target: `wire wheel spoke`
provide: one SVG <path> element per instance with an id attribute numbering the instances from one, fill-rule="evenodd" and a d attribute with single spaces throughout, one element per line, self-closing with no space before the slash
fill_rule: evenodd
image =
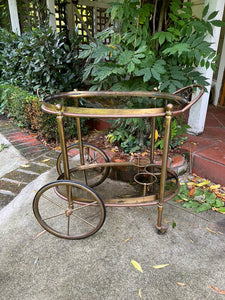
<path id="1" fill-rule="evenodd" d="M 94 228 L 95 228 L 95 225 L 94 225 L 82 218 L 77 215 L 76 216 L 73 212 L 71 215 L 76 218 L 77 218 L 83 222 Z"/>
<path id="2" fill-rule="evenodd" d="M 44 198 L 56 206 L 62 209 L 64 209 L 64 207 L 55 202 L 45 195 L 43 195 Z"/>
<path id="3" fill-rule="evenodd" d="M 89 206 L 91 206 L 98 203 L 96 202 L 98 201 L 96 201 L 91 203 L 85 204 L 82 203 L 82 206 L 79 207 L 71 210 L 73 212 L 79 210 L 84 209 Z"/>
<path id="4" fill-rule="evenodd" d="M 60 216 L 65 215 L 65 212 L 61 213 L 59 213 L 59 214 L 47 217 L 43 219 L 44 221 L 55 218 Z"/>
<path id="5" fill-rule="evenodd" d="M 92 157 L 91 155 L 88 155 L 89 159 L 86 161 L 90 164 L 96 164 L 97 162 L 97 158 L 98 158 L 96 154 L 94 152 L 94 156 L 96 157 Z"/>

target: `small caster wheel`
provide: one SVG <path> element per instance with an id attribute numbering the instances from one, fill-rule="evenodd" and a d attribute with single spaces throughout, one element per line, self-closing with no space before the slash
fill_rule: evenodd
<path id="1" fill-rule="evenodd" d="M 156 226 L 157 232 L 159 235 L 162 235 L 166 233 L 168 228 L 169 227 L 162 226 L 160 227 Z"/>

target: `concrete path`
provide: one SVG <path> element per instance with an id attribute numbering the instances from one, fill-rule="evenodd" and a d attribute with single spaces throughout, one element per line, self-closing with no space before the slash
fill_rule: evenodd
<path id="1" fill-rule="evenodd" d="M 56 160 L 58 153 L 51 151 L 35 138 L 21 129 L 15 126 L 9 121 L 0 119 L 0 210 L 12 200 L 27 184 L 31 182 L 41 174 L 55 165 Z"/>
<path id="2" fill-rule="evenodd" d="M 28 162 L 27 159 L 26 160 L 14 146 L 13 148 L 11 144 L 0 132 L 0 150 L 3 150 L 1 151 L 0 152 L 0 177 L 2 177 L 6 174 L 16 169 L 22 165 L 27 163 Z"/>
<path id="3" fill-rule="evenodd" d="M 43 230 L 39 225 L 33 215 L 32 208 L 32 201 L 36 191 L 45 184 L 55 179 L 57 175 L 54 168 L 43 174 L 24 188 L 20 194 L 7 206 L 0 211 L 0 242 L 1 246 L 0 261 L 0 291 L 1 299 L 45 300 L 56 299 L 81 299 L 85 300 L 100 299 L 154 299 L 210 299 L 224 299 L 225 296 L 210 287 L 212 286 L 225 291 L 225 278 L 224 274 L 225 256 L 225 217 L 212 211 L 201 214 L 197 217 L 169 204 L 165 204 L 164 219 L 169 226 L 168 232 L 164 235 L 158 235 L 155 230 L 156 217 L 157 213 L 155 206 L 142 208 L 107 208 L 107 215 L 106 220 L 101 230 L 91 237 L 83 240 L 70 241 L 57 238 L 48 233 L 44 233 L 37 237 Z M 131 259 L 137 262 L 142 266 L 143 273 L 139 271 L 131 264 Z M 169 264 L 161 269 L 153 269 L 154 265 Z M 171 227 L 175 221 L 176 227 Z"/>

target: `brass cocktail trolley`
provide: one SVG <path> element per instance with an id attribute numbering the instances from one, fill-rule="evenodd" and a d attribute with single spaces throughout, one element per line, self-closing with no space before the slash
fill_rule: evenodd
<path id="1" fill-rule="evenodd" d="M 179 189 L 178 175 L 167 167 L 171 120 L 173 116 L 177 116 L 188 110 L 203 95 L 204 89 L 201 85 L 192 85 L 176 91 L 174 94 L 162 93 L 154 91 L 150 92 L 137 91 L 127 92 L 103 91 L 74 91 L 50 95 L 43 98 L 42 110 L 48 113 L 56 115 L 60 140 L 61 150 L 56 165 L 59 175 L 58 179 L 45 185 L 36 193 L 33 203 L 34 214 L 40 224 L 44 229 L 58 237 L 69 239 L 80 239 L 90 236 L 99 230 L 104 223 L 106 206 L 140 206 L 158 204 L 157 231 L 162 234 L 167 230 L 162 224 L 163 203 L 176 195 Z M 149 118 L 151 123 L 151 137 L 150 154 L 148 158 L 140 156 L 131 156 L 130 161 L 122 162 L 110 161 L 104 151 L 93 145 L 83 142 L 82 138 L 80 120 L 82 118 Z M 156 117 L 164 118 L 165 133 L 163 140 L 163 152 L 161 165 L 155 164 L 154 155 L 155 125 Z M 77 127 L 78 143 L 66 146 L 64 127 L 64 120 L 67 116 L 76 118 Z M 127 173 L 128 182 L 115 180 L 110 174 L 117 168 Z"/>

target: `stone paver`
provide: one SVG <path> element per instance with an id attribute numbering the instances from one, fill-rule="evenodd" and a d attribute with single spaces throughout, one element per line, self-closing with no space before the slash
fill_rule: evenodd
<path id="1" fill-rule="evenodd" d="M 17 127 L 7 120 L 0 120 L 0 145 L 8 145 L 0 153 L 0 209 L 2 208 L 15 198 L 15 196 L 19 194 L 24 187 L 38 177 L 40 174 L 45 172 L 55 165 L 57 154 L 53 151 L 51 151 L 46 147 L 34 136 Z M 7 157 L 7 163 L 5 163 L 5 157 Z"/>

